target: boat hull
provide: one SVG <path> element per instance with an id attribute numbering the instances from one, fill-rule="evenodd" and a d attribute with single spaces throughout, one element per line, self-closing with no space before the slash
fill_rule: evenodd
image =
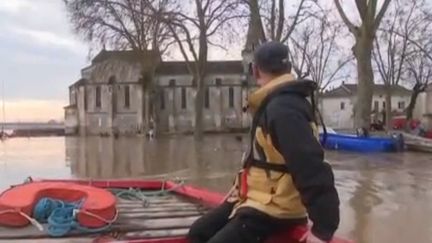
<path id="1" fill-rule="evenodd" d="M 373 152 L 396 152 L 400 150 L 401 144 L 399 139 L 392 138 L 370 137 L 358 137 L 353 135 L 335 134 L 327 134 L 327 137 L 325 143 L 323 141 L 323 134 L 320 135 L 321 142 L 326 149 L 335 150 L 340 150 L 347 151 L 368 153 Z"/>
<path id="2" fill-rule="evenodd" d="M 419 152 L 423 152 L 432 153 L 432 139 L 420 137 L 418 136 L 406 133 L 401 134 L 403 135 L 407 149 L 410 150 Z"/>
<path id="3" fill-rule="evenodd" d="M 124 180 L 99 180 L 95 181 L 91 180 L 40 180 L 38 181 L 53 182 L 73 183 L 101 188 L 110 189 L 114 188 L 119 189 L 128 189 L 132 188 L 149 191 L 162 189 L 170 191 L 170 193 L 175 194 L 197 205 L 200 205 L 207 208 L 212 208 L 217 206 L 222 202 L 224 197 L 222 194 L 191 186 L 183 185 L 170 181 L 162 182 L 164 181 Z M 132 239 L 121 239 L 113 238 L 101 239 L 92 242 L 112 242 L 135 243 L 188 243 L 188 242 L 185 236 L 185 230 L 183 227 L 183 235 L 158 237 L 152 236 L 148 236 L 148 231 L 144 231 L 142 237 L 135 237 Z M 299 227 L 294 229 L 290 229 L 280 235 L 275 236 L 267 241 L 266 243 L 278 243 L 282 242 L 287 243 L 297 243 L 299 238 L 307 231 L 307 227 Z M 136 210 L 134 209 L 129 209 L 124 202 L 119 204 L 120 212 L 119 216 L 122 217 L 122 210 Z M 354 242 L 336 238 L 331 243 L 352 243 Z M 135 219 L 130 220 L 131 221 L 142 222 Z M 152 208 L 140 209 L 143 210 L 149 210 Z M 186 219 L 193 219 L 190 217 Z M 178 208 L 181 208 L 180 204 Z M 145 218 L 143 224 L 145 224 Z M 174 217 L 173 215 L 169 217 Z"/>

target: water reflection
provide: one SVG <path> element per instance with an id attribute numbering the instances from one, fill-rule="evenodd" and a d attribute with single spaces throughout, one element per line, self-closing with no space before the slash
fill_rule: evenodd
<path id="1" fill-rule="evenodd" d="M 165 179 L 180 177 L 192 183 L 196 182 L 203 186 L 207 186 L 223 192 L 231 183 L 233 175 L 240 165 L 239 160 L 244 144 L 233 136 L 210 136 L 198 143 L 191 137 L 172 137 L 149 141 L 144 138 L 101 138 L 97 137 L 87 138 L 66 138 L 66 158 L 70 161 L 72 174 L 77 177 L 98 179 L 115 178 L 156 178 Z"/>
<path id="2" fill-rule="evenodd" d="M 246 139 L 240 140 L 233 135 L 215 136 L 207 136 L 202 142 L 196 143 L 192 137 L 173 137 L 148 141 L 144 138 L 58 138 L 12 139 L 0 144 L 0 189 L 5 189 L 8 185 L 22 182 L 26 176 L 57 178 L 68 178 L 72 177 L 100 179 L 117 178 L 149 178 L 166 179 L 180 177 L 193 184 L 223 192 L 231 185 L 234 174 L 241 165 L 239 160 L 246 145 Z M 432 169 L 432 158 L 431 154 L 411 153 L 387 154 L 362 154 L 327 152 L 327 158 L 334 167 L 337 187 L 341 198 L 341 224 L 338 234 L 354 239 L 360 243 L 407 243 L 411 242 L 422 243 L 432 242 Z"/>
<path id="3" fill-rule="evenodd" d="M 432 211 L 431 199 L 432 191 L 431 171 L 432 167 L 432 156 L 428 154 L 415 153 L 359 155 L 355 154 L 330 152 L 326 156 L 332 161 L 336 174 L 338 189 L 341 195 L 342 221 L 340 232 L 348 235 L 360 242 L 395 242 L 399 243 L 414 242 L 432 242 L 432 219 L 421 215 L 430 215 Z"/>

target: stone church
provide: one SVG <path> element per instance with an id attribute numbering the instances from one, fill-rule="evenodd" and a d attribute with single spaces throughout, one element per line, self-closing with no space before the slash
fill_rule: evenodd
<path id="1" fill-rule="evenodd" d="M 143 133 L 147 125 L 154 126 L 158 133 L 177 133 L 190 132 L 194 131 L 195 111 L 195 88 L 193 79 L 188 70 L 185 62 L 171 61 L 160 61 L 155 72 L 153 94 L 151 95 L 154 106 L 149 124 L 145 124 L 144 113 L 148 108 L 143 90 L 143 84 L 140 80 L 143 72 L 142 57 L 151 62 L 155 60 L 152 50 L 141 53 L 134 51 L 111 51 L 103 50 L 94 57 L 90 66 L 81 69 L 81 78 L 69 87 L 69 97 L 70 103 L 65 109 L 65 122 L 67 134 L 92 135 L 119 135 Z M 205 131 L 212 132 L 218 132 L 238 130 L 249 127 L 250 119 L 242 110 L 249 92 L 256 87 L 250 76 L 250 61 L 209 61 L 207 66 L 208 74 L 205 81 L 203 122 Z M 250 55 L 244 53 L 243 60 L 250 60 Z"/>

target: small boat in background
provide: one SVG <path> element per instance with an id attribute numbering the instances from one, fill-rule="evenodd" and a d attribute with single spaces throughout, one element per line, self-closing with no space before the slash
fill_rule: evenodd
<path id="1" fill-rule="evenodd" d="M 105 189 L 109 191 L 116 196 L 116 220 L 111 223 L 109 228 L 101 232 L 73 230 L 66 235 L 68 242 L 105 242 L 142 243 L 187 243 L 186 235 L 192 223 L 202 215 L 212 208 L 220 204 L 225 196 L 221 194 L 170 181 L 122 180 L 103 180 L 99 181 L 85 180 L 42 180 L 38 182 L 51 183 L 68 183 L 72 185 L 82 185 Z M 31 242 L 38 240 L 42 242 L 50 241 L 50 237 L 48 233 L 49 229 L 46 224 L 41 226 L 42 231 L 31 225 L 19 228 L 0 227 L 0 240 Z M 308 231 L 306 226 L 292 228 L 272 237 L 265 243 L 298 243 L 300 238 Z M 350 241 L 335 238 L 331 243 L 354 243 Z M 62 238 L 55 238 L 58 243 Z M 26 183 L 39 183 L 30 181 Z M 0 193 L 0 203 L 2 195 Z"/>
<path id="2" fill-rule="evenodd" d="M 3 141 L 8 139 L 12 137 L 13 137 L 14 131 L 12 130 L 6 130 L 2 129 L 1 131 L 0 129 L 0 140 Z"/>
<path id="3" fill-rule="evenodd" d="M 426 138 L 425 138 L 407 133 L 402 133 L 403 136 L 405 141 L 405 144 L 408 150 L 423 152 L 427 152 L 432 153 L 432 139 Z"/>
<path id="4" fill-rule="evenodd" d="M 372 136 L 368 137 L 361 137 L 354 135 L 342 134 L 328 133 L 324 142 L 324 136 L 321 132 L 320 136 L 321 142 L 326 149 L 335 150 L 342 150 L 346 151 L 367 153 L 374 152 L 395 152 L 403 150 L 403 140 L 400 136 L 396 137 L 376 137 Z"/>

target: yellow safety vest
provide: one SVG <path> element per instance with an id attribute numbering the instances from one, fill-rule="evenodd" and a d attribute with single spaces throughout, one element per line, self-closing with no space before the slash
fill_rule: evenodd
<path id="1" fill-rule="evenodd" d="M 289 172 L 279 168 L 286 168 L 286 162 L 282 155 L 274 146 L 270 135 L 265 133 L 262 128 L 258 126 L 255 130 L 254 138 L 252 138 L 251 149 L 252 156 L 256 152 L 255 141 L 262 150 L 267 160 L 261 163 L 269 163 L 265 166 L 260 166 L 253 163 L 243 169 L 239 174 L 236 180 L 236 185 L 238 189 L 238 202 L 235 207 L 232 215 L 235 215 L 238 209 L 244 207 L 251 207 L 274 217 L 291 219 L 307 217 L 307 211 L 301 200 L 300 195 L 294 184 L 292 177 Z M 249 109 L 253 112 L 257 112 L 257 106 L 258 108 L 270 92 L 283 85 L 294 80 L 293 75 L 284 75 L 280 77 L 259 89 L 250 96 L 248 101 Z M 315 123 L 311 123 L 312 128 L 318 140 L 318 130 Z M 274 169 L 267 169 L 262 167 L 277 167 Z"/>

